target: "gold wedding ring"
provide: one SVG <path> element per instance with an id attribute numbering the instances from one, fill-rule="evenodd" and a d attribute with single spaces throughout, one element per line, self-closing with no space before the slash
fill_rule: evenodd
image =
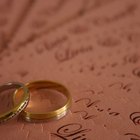
<path id="1" fill-rule="evenodd" d="M 57 91 L 63 94 L 66 98 L 67 99 L 65 104 L 61 107 L 55 110 L 43 113 L 32 113 L 25 108 L 22 112 L 21 114 L 23 118 L 27 121 L 31 122 L 42 121 L 46 121 L 54 119 L 59 119 L 66 115 L 66 112 L 67 114 L 69 107 L 70 109 L 72 99 L 71 98 L 69 91 L 62 85 L 58 83 L 50 81 L 33 81 L 35 82 L 31 82 L 24 85 L 30 90 L 28 91 L 40 89 L 46 88 L 44 89 L 52 89 Z M 18 93 L 22 91 L 21 87 L 20 89 L 16 90 L 14 96 L 14 102 L 16 102 L 16 96 L 18 96 Z M 27 107 L 28 109 L 28 106 Z"/>
<path id="2" fill-rule="evenodd" d="M 3 90 L 4 91 L 8 89 L 16 88 L 18 89 L 22 89 L 24 94 L 23 95 L 21 100 L 20 103 L 19 103 L 11 109 L 8 111 L 4 113 L 0 114 L 0 123 L 5 122 L 13 118 L 19 114 L 27 105 L 29 100 L 29 93 L 27 87 L 25 87 L 22 83 L 16 82 L 11 82 L 4 84 L 0 86 L 0 94 Z"/>

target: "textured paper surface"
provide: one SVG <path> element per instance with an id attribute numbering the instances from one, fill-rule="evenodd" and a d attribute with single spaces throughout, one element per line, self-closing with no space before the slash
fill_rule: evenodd
<path id="1" fill-rule="evenodd" d="M 0 84 L 11 81 L 19 81 L 24 83 L 35 80 L 40 80 L 44 79 L 58 82 L 65 85 L 69 90 L 73 99 L 72 107 L 66 117 L 58 121 L 42 123 L 29 123 L 17 118 L 4 124 L 0 125 L 0 140 L 87 140 L 140 140 L 140 0 L 57 0 L 53 1 L 49 0 L 23 0 L 19 1 L 15 0 L 1 0 L 0 5 Z"/>

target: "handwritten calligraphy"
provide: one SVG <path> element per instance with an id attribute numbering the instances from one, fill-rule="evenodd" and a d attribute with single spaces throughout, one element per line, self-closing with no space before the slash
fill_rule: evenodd
<path id="1" fill-rule="evenodd" d="M 54 4 L 51 6 L 50 6 L 47 8 L 40 9 L 39 13 L 38 11 L 39 15 L 49 16 L 52 16 L 60 11 L 63 7 L 63 5 L 64 7 L 67 2 L 68 1 L 63 0 L 58 0 L 54 3 L 56 4 Z"/>
<path id="2" fill-rule="evenodd" d="M 118 112 L 111 111 L 113 110 L 111 108 L 105 109 L 99 107 L 98 104 L 102 101 L 100 100 L 95 100 L 93 101 L 89 98 L 81 98 L 75 101 L 75 103 L 77 103 L 83 101 L 85 102 L 87 108 L 89 108 L 93 107 L 97 110 L 95 111 L 102 113 L 100 112 L 105 112 L 105 111 L 111 116 L 117 116 L 121 114 Z M 89 115 L 88 111 L 83 110 L 79 110 L 77 111 L 72 112 L 75 113 L 80 113 L 83 119 L 88 120 L 88 119 L 92 119 L 98 116 L 96 115 L 91 114 L 93 115 Z"/>
<path id="3" fill-rule="evenodd" d="M 31 24 L 31 28 L 36 29 L 41 29 L 47 25 L 48 21 L 46 20 L 46 16 L 49 16 L 47 17 L 52 16 L 55 14 L 59 12 L 59 10 L 61 10 L 64 5 L 65 7 L 66 1 L 64 0 L 59 0 L 55 2 L 57 3 L 52 6 L 50 6 L 46 8 L 41 9 L 37 14 L 38 15 L 34 18 L 36 19 L 33 19 Z M 38 20 L 38 17 L 42 17 L 40 18 Z"/>
<path id="4" fill-rule="evenodd" d="M 92 119 L 96 117 L 96 115 L 89 115 L 87 111 L 81 110 L 83 111 L 75 111 L 72 113 L 79 113 L 85 121 L 86 120 Z"/>
<path id="5" fill-rule="evenodd" d="M 140 28 L 139 16 L 140 4 L 139 0 L 125 0 L 121 1 L 113 0 L 84 0 L 74 1 L 58 0 L 55 2 L 48 0 L 47 3 L 43 0 L 42 3 L 33 0 L 25 2 L 23 8 L 17 15 L 22 15 L 18 18 L 15 14 L 12 22 L 16 22 L 13 29 L 11 24 L 9 24 L 8 16 L 10 8 L 13 8 L 15 13 L 16 9 L 12 7 L 13 0 L 3 0 L 0 3 L 0 28 L 2 29 L 0 33 L 0 76 L 1 82 L 6 80 L 15 78 L 25 80 L 39 76 L 44 77 L 56 79 L 68 84 L 72 90 L 72 97 L 75 99 L 72 105 L 70 115 L 59 121 L 53 123 L 41 124 L 42 126 L 41 131 L 47 135 L 51 133 L 49 129 L 51 128 L 52 132 L 52 137 L 57 137 L 54 139 L 71 140 L 88 140 L 88 136 L 93 136 L 92 127 L 94 127 L 96 137 L 101 133 L 105 136 L 114 134 L 113 131 L 120 131 L 131 132 L 125 134 L 125 139 L 136 140 L 140 140 L 139 132 L 140 118 L 140 114 L 138 106 L 133 106 L 139 103 L 135 98 L 139 97 L 139 89 L 140 69 L 139 65 L 140 59 L 139 49 L 140 37 L 139 26 Z M 48 97 L 42 94 L 37 98 L 41 101 L 50 103 Z M 9 32 L 8 29 L 14 30 L 9 34 L 13 39 L 9 41 L 5 34 Z M 26 64 L 22 71 L 18 65 L 21 64 Z M 8 67 L 12 67 L 9 74 L 5 71 Z M 36 75 L 42 67 L 43 67 L 41 75 Z M 102 125 L 103 129 L 97 129 L 96 124 L 100 128 Z M 36 68 L 36 72 L 32 72 L 32 68 Z M 11 17 L 9 19 L 12 20 L 12 12 L 10 12 Z M 30 62 L 38 62 L 31 65 Z M 3 27 L 7 27 L 5 32 L 4 31 Z M 114 129 L 112 132 L 109 133 L 110 129 Z M 43 130 L 44 126 L 48 132 Z M 10 106 L 9 101 L 6 106 Z M 50 126 L 54 123 L 54 128 Z M 35 128 L 31 136 L 35 133 Z M 74 94 L 75 91 L 80 93 L 75 94 Z M 77 118 L 77 122 L 73 121 Z M 69 117 L 72 122 L 69 122 Z M 31 129 L 33 127 L 27 126 Z M 128 124 L 127 129 L 125 126 Z M 81 90 L 85 91 L 81 93 Z M 137 102 L 134 104 L 131 102 Z M 3 98 L 0 99 L 2 102 Z"/>
<path id="6" fill-rule="evenodd" d="M 116 0 L 106 0 L 104 1 L 100 0 L 96 0 L 93 2 L 92 2 L 89 0 L 81 0 L 79 4 L 80 5 L 73 15 L 69 16 L 67 16 L 61 21 L 56 22 L 58 23 L 51 24 L 53 25 L 46 29 L 44 29 L 44 30 L 37 33 L 36 34 L 34 37 L 34 39 L 29 39 L 33 37 L 29 36 L 25 41 L 21 40 L 16 44 L 20 44 L 20 46 L 26 45 L 33 42 L 35 40 L 47 34 L 48 34 L 58 28 L 60 28 L 65 25 L 72 21 L 76 21 L 75 20 L 80 18 L 84 16 L 84 15 L 88 15 L 88 13 L 94 10 L 99 9 L 99 8 L 107 5 L 114 2 Z M 41 9 L 41 11 L 39 11 L 39 18 L 40 16 L 41 15 L 50 15 L 48 16 L 56 14 L 55 15 L 60 12 L 56 12 L 58 11 L 61 11 L 63 8 L 68 2 L 63 0 L 59 0 L 61 1 L 58 1 L 56 5 L 50 8 L 49 6 L 49 8 Z M 41 21 L 41 24 L 45 25 L 44 21 L 42 23 Z M 31 34 L 31 35 L 34 34 L 33 30 Z M 38 23 L 34 25 L 40 25 L 40 23 L 38 24 Z M 46 22 L 48 23 L 48 21 L 45 21 Z M 36 19 L 35 21 L 37 21 Z M 84 31 L 86 31 L 85 29 Z M 81 28 L 80 29 L 81 31 Z M 79 33 L 79 30 L 78 31 Z"/>
<path id="7" fill-rule="evenodd" d="M 121 89 L 127 92 L 131 91 L 131 89 L 132 83 L 125 84 L 122 82 L 116 82 L 114 83 L 109 85 L 109 87 L 113 87 L 116 88 Z"/>
<path id="8" fill-rule="evenodd" d="M 93 49 L 94 48 L 90 45 L 91 46 L 82 47 L 75 49 L 73 49 L 69 47 L 70 48 L 65 48 L 61 50 L 56 51 L 55 56 L 56 60 L 58 60 L 60 62 L 64 62 L 72 59 L 81 54 L 87 53 L 92 51 Z"/>
<path id="9" fill-rule="evenodd" d="M 132 31 L 134 32 L 126 33 L 125 34 L 125 35 L 128 41 L 132 43 L 136 43 L 140 42 L 140 32 L 136 31 L 138 32 Z"/>
<path id="10" fill-rule="evenodd" d="M 91 129 L 83 129 L 82 125 L 78 123 L 73 123 L 65 125 L 64 125 L 59 128 L 58 128 L 56 133 L 51 133 L 51 134 L 56 136 L 57 137 L 61 138 L 63 140 L 71 140 L 69 139 L 74 140 L 87 140 L 86 136 L 86 132 L 87 134 L 90 130 L 91 132 Z"/>
<path id="11" fill-rule="evenodd" d="M 8 48 L 6 40 L 5 33 L 1 31 L 0 34 L 0 53 L 1 53 L 7 49 Z"/>
<path id="12" fill-rule="evenodd" d="M 13 0 L 2 0 L 0 3 L 0 13 L 6 13 L 10 11 L 8 10 L 11 10 L 13 4 Z"/>
<path id="13" fill-rule="evenodd" d="M 89 30 L 89 26 L 85 25 L 77 25 L 73 27 L 68 31 L 71 33 L 76 35 L 84 33 L 87 33 Z"/>
<path id="14" fill-rule="evenodd" d="M 109 112 L 109 115 L 116 116 L 120 115 L 120 113 L 118 112 L 112 112 L 110 107 L 109 109 L 108 107 L 107 111 Z"/>
<path id="15" fill-rule="evenodd" d="M 124 56 L 124 64 L 126 64 L 130 63 L 134 64 L 138 62 L 139 62 L 140 58 L 139 54 L 137 53 L 133 53 L 135 54 L 131 54 Z"/>
<path id="16" fill-rule="evenodd" d="M 81 101 L 85 101 L 86 103 L 87 108 L 88 107 L 95 106 L 101 101 L 99 100 L 92 101 L 90 98 L 82 98 L 75 101 L 75 103 L 77 103 Z"/>
<path id="17" fill-rule="evenodd" d="M 8 22 L 8 19 L 5 17 L 0 17 L 0 27 L 4 27 Z"/>
<path id="18" fill-rule="evenodd" d="M 59 47 L 63 45 L 63 42 L 64 44 L 67 40 L 68 42 L 68 36 L 64 35 L 65 36 L 62 36 L 53 40 L 54 41 L 44 41 L 43 44 L 47 51 L 48 50 L 49 51 L 54 50 L 54 49 Z"/>
<path id="19" fill-rule="evenodd" d="M 124 134 L 127 136 L 131 136 L 130 140 L 140 140 L 140 136 L 136 134 L 132 133 L 128 133 Z"/>
<path id="20" fill-rule="evenodd" d="M 140 112 L 132 112 L 134 113 L 130 114 L 130 118 L 135 125 L 140 125 Z"/>
<path id="21" fill-rule="evenodd" d="M 140 67 L 136 67 L 138 68 L 134 68 L 132 72 L 134 76 L 138 76 L 136 77 L 140 78 Z"/>
<path id="22" fill-rule="evenodd" d="M 102 46 L 105 47 L 112 48 L 110 47 L 115 47 L 119 45 L 120 45 L 121 41 L 119 39 L 112 37 L 111 37 L 107 36 L 109 37 L 105 37 L 102 39 L 98 39 L 97 43 Z"/>
<path id="23" fill-rule="evenodd" d="M 135 2 L 134 4 L 132 4 L 128 6 L 127 6 L 125 10 L 120 12 L 115 15 L 114 15 L 111 17 L 98 17 L 92 20 L 92 23 L 97 26 L 105 25 L 119 20 L 122 19 L 123 19 L 128 16 L 133 15 L 137 8 L 137 6 Z"/>
<path id="24" fill-rule="evenodd" d="M 31 27 L 34 29 L 39 29 L 44 27 L 47 23 L 44 19 L 39 19 L 41 20 L 36 20 L 38 21 L 34 20 L 31 24 Z"/>

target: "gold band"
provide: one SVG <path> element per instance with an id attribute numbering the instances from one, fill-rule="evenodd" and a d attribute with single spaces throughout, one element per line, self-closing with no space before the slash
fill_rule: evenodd
<path id="1" fill-rule="evenodd" d="M 4 91 L 8 89 L 14 88 L 18 88 L 18 89 L 22 88 L 22 89 L 24 93 L 24 94 L 20 102 L 21 103 L 19 103 L 10 110 L 2 114 L 0 114 L 0 123 L 6 122 L 7 121 L 13 118 L 19 114 L 27 105 L 29 100 L 29 94 L 28 90 L 22 83 L 16 82 L 11 82 L 4 84 L 0 86 L 0 92 Z"/>
<path id="2" fill-rule="evenodd" d="M 29 83 L 25 84 L 29 90 L 40 89 L 42 88 L 51 89 L 58 91 L 64 95 L 66 96 L 67 100 L 65 104 L 65 105 L 60 108 L 53 111 L 48 112 L 44 113 L 32 113 L 28 111 L 25 108 L 21 114 L 24 118 L 27 121 L 31 122 L 46 120 L 59 119 L 66 115 L 67 112 L 70 107 L 71 103 L 71 99 L 72 100 L 69 92 L 64 86 L 58 83 L 57 83 L 50 81 L 36 81 Z M 15 103 L 16 96 L 21 89 L 18 89 L 15 93 L 14 101 Z"/>

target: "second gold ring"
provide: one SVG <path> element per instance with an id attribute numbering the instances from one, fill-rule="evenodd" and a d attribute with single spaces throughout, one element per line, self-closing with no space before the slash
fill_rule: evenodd
<path id="1" fill-rule="evenodd" d="M 35 82 L 31 82 L 24 85 L 29 89 L 29 91 L 41 89 L 49 89 L 54 90 L 62 94 L 66 97 L 66 101 L 64 105 L 60 107 L 59 108 L 52 111 L 40 113 L 35 113 L 28 111 L 30 110 L 24 109 L 21 114 L 24 118 L 25 120 L 30 122 L 41 121 L 46 121 L 54 119 L 59 119 L 66 115 L 67 112 L 71 105 L 71 100 L 72 102 L 71 96 L 68 90 L 67 89 L 67 88 L 60 84 L 55 82 L 49 81 L 33 81 Z M 15 92 L 14 97 L 14 101 L 15 103 L 18 98 L 18 94 L 22 92 L 22 90 L 21 89 L 17 89 Z"/>

